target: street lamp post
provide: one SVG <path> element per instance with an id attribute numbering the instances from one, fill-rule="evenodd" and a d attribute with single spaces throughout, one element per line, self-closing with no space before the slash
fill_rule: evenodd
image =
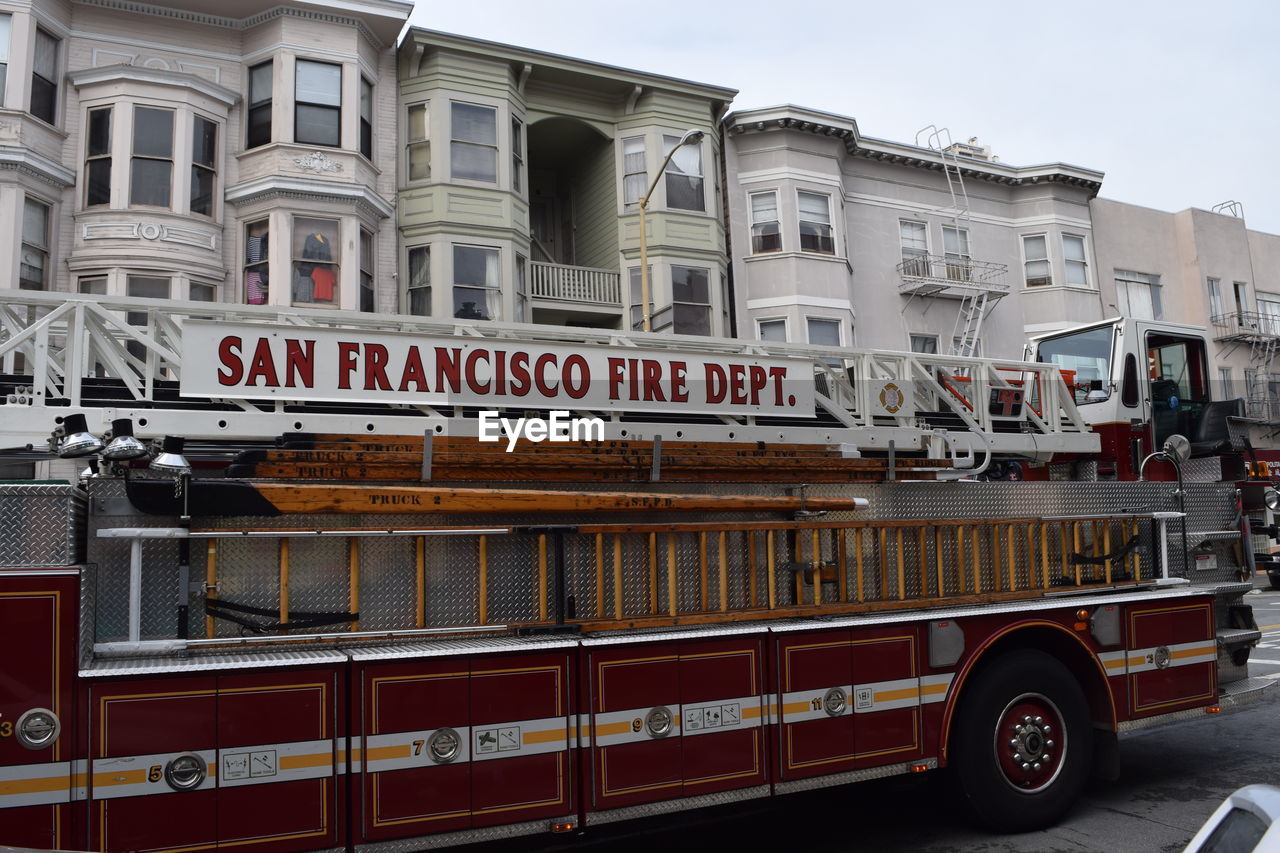
<path id="1" fill-rule="evenodd" d="M 685 132 L 678 142 L 665 157 L 643 197 L 639 201 L 641 294 L 642 306 L 643 331 L 651 331 L 650 288 L 648 267 L 646 225 L 646 214 L 648 202 L 658 183 L 676 152 L 684 146 L 700 143 L 704 136 L 704 131 L 692 129 Z"/>

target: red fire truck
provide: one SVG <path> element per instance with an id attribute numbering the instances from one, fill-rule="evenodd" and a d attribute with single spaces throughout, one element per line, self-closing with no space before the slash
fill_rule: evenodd
<path id="1" fill-rule="evenodd" d="M 512 325 L 464 324 L 249 307 L 12 292 L 5 298 L 34 310 L 6 312 L 1 351 L 5 459 L 73 472 L 72 483 L 29 480 L 0 485 L 0 634 L 10 652 L 0 664 L 0 845 L 89 850 L 411 850 L 563 830 L 885 776 L 947 769 L 979 818 L 1012 831 L 1051 824 L 1068 808 L 1091 771 L 1113 766 L 1119 732 L 1222 710 L 1259 696 L 1265 681 L 1248 678 L 1247 654 L 1260 635 L 1245 604 L 1251 483 L 1223 442 L 1185 454 L 1181 441 L 1157 434 L 1132 469 L 1164 480 L 1108 479 L 1097 434 L 1082 415 L 1088 394 L 1127 398 L 1128 388 L 1055 361 L 1021 362 Z M 996 466 L 1018 461 L 1023 480 L 978 482 Z"/>

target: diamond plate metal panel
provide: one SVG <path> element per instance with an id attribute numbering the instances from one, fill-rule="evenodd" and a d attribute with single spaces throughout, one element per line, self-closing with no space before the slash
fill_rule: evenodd
<path id="1" fill-rule="evenodd" d="M 359 540 L 360 560 L 359 609 L 361 630 L 396 630 L 416 627 L 417 586 L 415 538 L 407 537 L 389 538 L 364 538 Z"/>
<path id="2" fill-rule="evenodd" d="M 0 567 L 57 567 L 78 564 L 85 560 L 83 533 L 86 521 L 86 493 L 77 487 L 66 484 L 21 483 L 0 485 Z"/>

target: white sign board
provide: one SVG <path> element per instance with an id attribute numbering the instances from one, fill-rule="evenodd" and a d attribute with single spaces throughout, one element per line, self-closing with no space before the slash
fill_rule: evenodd
<path id="1" fill-rule="evenodd" d="M 184 397 L 366 402 L 532 410 L 655 411 L 815 418 L 813 370 L 808 360 L 576 344 L 560 344 L 473 337 L 424 336 L 412 333 L 214 322 L 190 319 L 184 325 L 180 393 Z"/>

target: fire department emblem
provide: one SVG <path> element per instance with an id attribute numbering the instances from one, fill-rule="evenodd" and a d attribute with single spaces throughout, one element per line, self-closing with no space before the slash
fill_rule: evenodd
<path id="1" fill-rule="evenodd" d="M 1155 648 L 1153 655 L 1153 662 L 1158 669 L 1165 669 L 1170 665 L 1171 659 L 1171 654 L 1168 646 L 1159 646 Z"/>
<path id="2" fill-rule="evenodd" d="M 883 408 L 890 414 L 896 414 L 902 407 L 905 402 L 905 396 L 899 387 L 895 384 L 891 382 L 884 385 L 879 394 L 879 400 Z"/>

